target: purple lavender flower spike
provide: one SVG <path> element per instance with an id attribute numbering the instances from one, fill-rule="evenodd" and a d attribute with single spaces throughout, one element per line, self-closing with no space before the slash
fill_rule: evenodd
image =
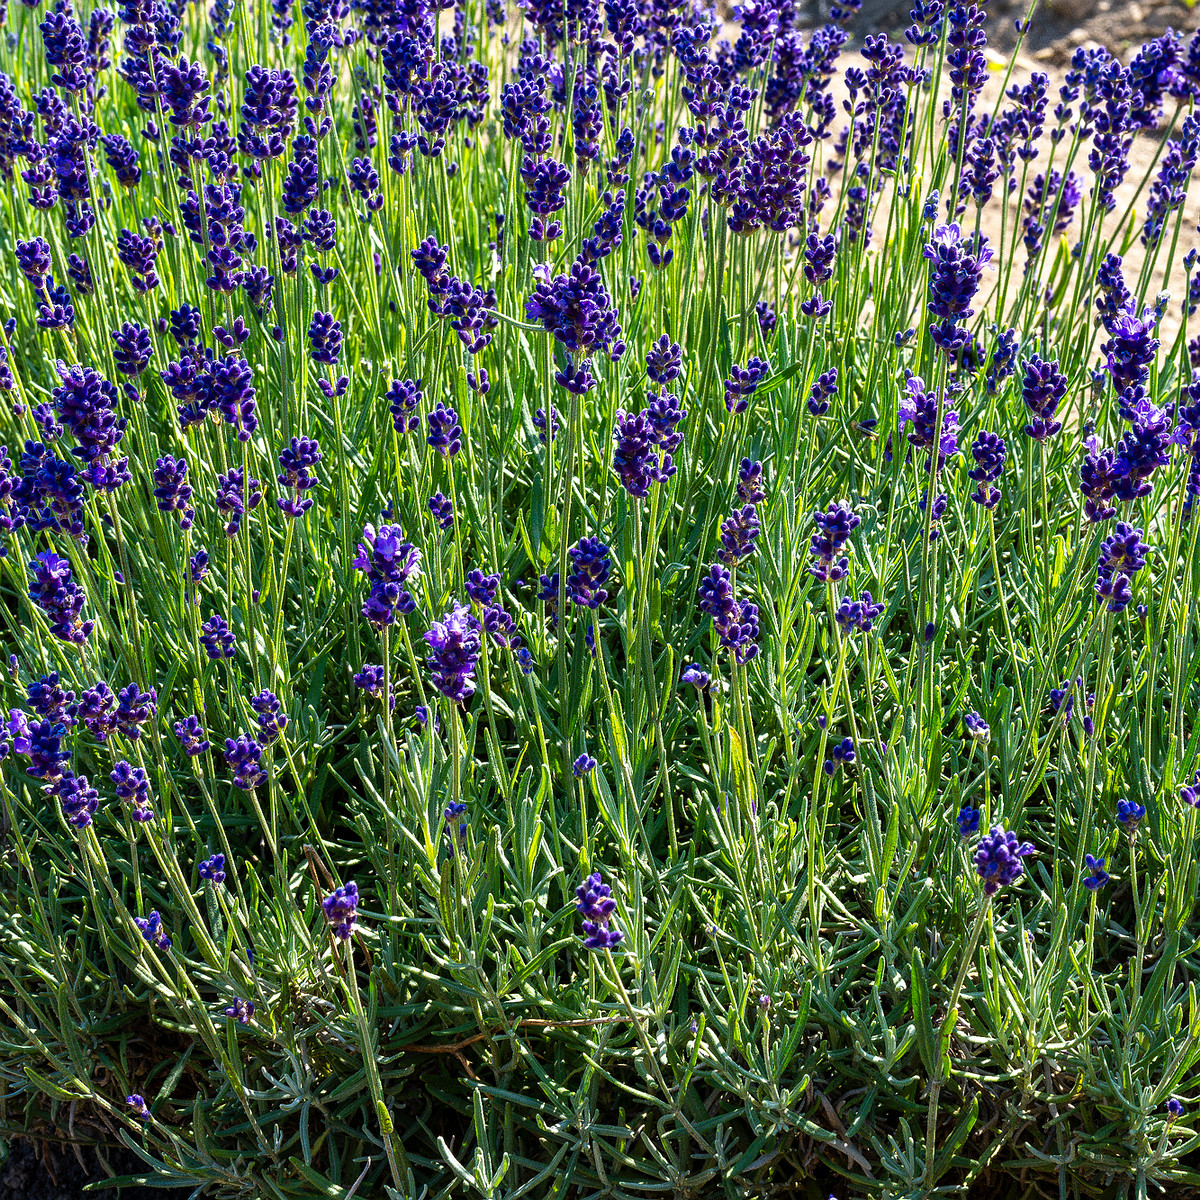
<path id="1" fill-rule="evenodd" d="M 536 267 L 533 271 L 538 284 L 524 306 L 528 321 L 539 323 L 571 354 L 584 361 L 598 351 L 604 351 L 614 362 L 620 358 L 625 348 L 616 309 L 597 269 L 578 259 L 568 272 L 551 278 L 548 267 Z"/>
<path id="2" fill-rule="evenodd" d="M 249 1024 L 253 1017 L 255 1010 L 254 1001 L 235 996 L 230 1006 L 225 1008 L 224 1013 L 229 1018 L 244 1026 Z"/>
<path id="3" fill-rule="evenodd" d="M 388 402 L 395 430 L 399 433 L 408 433 L 417 431 L 420 427 L 420 418 L 417 411 L 423 399 L 422 381 L 418 379 L 406 381 L 395 380 L 383 398 Z"/>
<path id="4" fill-rule="evenodd" d="M 453 527 L 455 520 L 452 500 L 439 491 L 428 499 L 428 507 L 436 525 L 443 530 L 447 530 Z"/>
<path id="5" fill-rule="evenodd" d="M 1057 362 L 1043 360 L 1035 355 L 1024 363 L 1024 376 L 1022 386 L 1022 398 L 1034 417 L 1033 421 L 1025 426 L 1025 434 L 1041 442 L 1061 431 L 1062 423 L 1052 419 L 1066 392 L 1067 378 L 1059 371 Z"/>
<path id="6" fill-rule="evenodd" d="M 1142 529 L 1136 529 L 1123 522 L 1118 522 L 1112 534 L 1102 543 L 1095 590 L 1098 597 L 1105 601 L 1109 612 L 1122 612 L 1132 600 L 1132 579 L 1145 565 L 1148 546 L 1141 541 Z"/>
<path id="7" fill-rule="evenodd" d="M 73 691 L 67 691 L 62 688 L 59 672 L 55 671 L 29 684 L 26 690 L 27 703 L 39 717 L 68 726 L 74 724 L 78 709 Z"/>
<path id="8" fill-rule="evenodd" d="M 810 573 L 820 581 L 833 583 L 844 579 L 849 569 L 849 556 L 838 557 L 848 541 L 851 533 L 860 524 L 861 519 L 844 500 L 831 505 L 827 512 L 817 512 L 812 515 L 818 529 L 811 539 L 810 554 L 816 561 L 809 566 Z"/>
<path id="9" fill-rule="evenodd" d="M 109 777 L 114 784 L 117 797 L 132 810 L 130 814 L 133 820 L 140 823 L 148 822 L 155 817 L 149 801 L 149 783 L 145 770 L 140 767 L 134 767 L 128 761 L 122 760 L 116 763 Z"/>
<path id="10" fill-rule="evenodd" d="M 1135 834 L 1140 821 L 1146 816 L 1146 809 L 1144 805 L 1123 798 L 1118 800 L 1116 815 L 1118 822 L 1122 824 L 1130 835 Z"/>
<path id="11" fill-rule="evenodd" d="M 847 737 L 832 746 L 829 759 L 825 760 L 823 768 L 826 775 L 833 776 L 840 767 L 854 762 L 856 757 L 855 747 L 851 738 Z"/>
<path id="12" fill-rule="evenodd" d="M 276 740 L 287 726 L 289 719 L 287 714 L 282 711 L 281 700 L 272 692 L 265 689 L 250 699 L 250 706 L 256 714 L 260 733 L 264 744 L 268 744 Z"/>
<path id="13" fill-rule="evenodd" d="M 463 433 L 456 410 L 439 401 L 437 405 L 428 415 L 429 431 L 428 444 L 444 457 L 452 459 L 461 450 Z"/>
<path id="14" fill-rule="evenodd" d="M 455 602 L 454 607 L 439 621 L 433 623 L 423 637 L 430 648 L 427 660 L 434 686 L 446 697 L 456 703 L 463 704 L 475 691 L 474 673 L 482 651 L 479 622 L 467 607 Z"/>
<path id="15" fill-rule="evenodd" d="M 224 853 L 218 853 L 199 863 L 197 869 L 200 878 L 216 885 L 224 883 L 226 876 L 225 867 L 226 861 Z"/>
<path id="16" fill-rule="evenodd" d="M 913 425 L 907 436 L 909 443 L 917 448 L 929 450 L 927 469 L 933 471 L 933 448 L 937 447 L 937 469 L 941 471 L 948 459 L 958 453 L 958 412 L 944 409 L 949 397 L 942 395 L 943 412 L 940 433 L 937 421 L 940 394 L 935 391 L 926 392 L 922 378 L 909 374 L 905 387 L 905 393 L 898 406 L 899 429 L 902 433 L 907 423 Z"/>
<path id="17" fill-rule="evenodd" d="M 252 368 L 244 358 L 230 357 L 216 361 L 211 370 L 211 382 L 213 407 L 227 423 L 234 427 L 239 441 L 248 441 L 258 427 Z"/>
<path id="18" fill-rule="evenodd" d="M 244 733 L 233 739 L 226 739 L 225 759 L 228 766 L 234 773 L 232 783 L 242 790 L 251 791 L 266 780 L 267 776 L 261 765 L 262 746 Z"/>
<path id="19" fill-rule="evenodd" d="M 720 534 L 722 547 L 718 552 L 718 558 L 728 566 L 735 566 L 743 559 L 755 553 L 757 538 L 761 528 L 755 504 L 747 504 L 742 509 L 737 510 L 722 523 Z"/>
<path id="20" fill-rule="evenodd" d="M 949 355 L 964 345 L 968 332 L 959 324 L 974 315 L 971 305 L 978 290 L 984 266 L 990 261 L 992 254 L 986 239 L 980 235 L 964 238 L 960 227 L 954 223 L 937 227 L 930 242 L 924 247 L 923 255 L 932 262 L 929 283 L 929 312 L 936 319 L 929 327 L 931 338 L 938 347 Z"/>
<path id="21" fill-rule="evenodd" d="M 751 399 L 770 370 L 769 364 L 761 358 L 751 357 L 744 368 L 735 364 L 731 367 L 729 376 L 724 382 L 725 404 L 728 412 L 732 415 L 739 415 L 745 412 Z"/>
<path id="22" fill-rule="evenodd" d="M 194 490 L 187 482 L 187 461 L 183 458 L 176 459 L 168 455 L 157 459 L 153 475 L 155 486 L 153 491 L 159 511 L 166 513 L 178 512 L 181 531 L 186 531 L 192 527 L 196 510 L 190 504 Z"/>
<path id="23" fill-rule="evenodd" d="M 96 789 L 90 785 L 87 777 L 65 774 L 57 786 L 57 794 L 64 819 L 75 829 L 84 829 L 91 825 L 95 814 L 99 806 L 99 795 Z"/>
<path id="24" fill-rule="evenodd" d="M 236 653 L 233 634 L 224 618 L 214 612 L 201 627 L 201 643 L 211 660 L 234 658 Z"/>
<path id="25" fill-rule="evenodd" d="M 735 598 L 729 569 L 713 563 L 701 580 L 698 590 L 698 607 L 712 618 L 714 627 L 722 645 L 733 651 L 737 662 L 743 664 L 755 658 L 759 651 L 757 640 L 759 634 L 758 607 L 746 601 L 739 601 Z"/>
<path id="26" fill-rule="evenodd" d="M 871 592 L 863 590 L 858 601 L 848 596 L 842 596 L 835 617 L 843 632 L 848 635 L 856 631 L 864 633 L 871 632 L 874 622 L 885 611 L 885 605 L 881 602 L 874 602 Z"/>
<path id="27" fill-rule="evenodd" d="M 156 911 L 151 911 L 147 918 L 135 917 L 134 922 L 146 942 L 162 952 L 171 949 L 172 943 L 164 928 L 160 914 Z M 148 1111 L 137 1113 L 145 1119 L 149 1119 Z M 131 1097 L 130 1103 L 139 1098 Z M 145 1110 L 144 1101 L 141 1108 Z"/>
<path id="28" fill-rule="evenodd" d="M 341 940 L 349 940 L 354 932 L 358 917 L 358 906 L 360 902 L 360 894 L 355 882 L 351 881 L 346 884 L 338 887 L 322 900 L 322 911 L 334 937 Z"/>
<path id="29" fill-rule="evenodd" d="M 1110 876 L 1105 869 L 1106 862 L 1104 858 L 1096 858 L 1089 852 L 1085 857 L 1085 864 L 1086 872 L 1083 882 L 1084 886 L 1094 893 L 1106 885 L 1110 880 Z"/>
<path id="30" fill-rule="evenodd" d="M 1180 792 L 1181 799 L 1190 806 L 1194 808 L 1200 808 L 1200 771 L 1197 771 L 1192 783 L 1181 787 Z"/>
<path id="31" fill-rule="evenodd" d="M 654 482 L 665 482 L 675 471 L 671 453 L 660 453 L 660 433 L 651 418 L 649 411 L 645 409 L 636 414 L 618 411 L 614 439 L 616 443 L 613 458 L 613 467 L 629 495 L 636 499 L 645 498 Z"/>
<path id="32" fill-rule="evenodd" d="M 965 804 L 957 815 L 956 820 L 961 835 L 964 839 L 971 836 L 979 830 L 981 815 L 980 810 Z"/>
<path id="33" fill-rule="evenodd" d="M 625 936 L 621 931 L 608 928 L 615 911 L 617 902 L 612 899 L 611 886 L 603 883 L 601 874 L 597 872 L 589 876 L 576 890 L 576 909 L 583 919 L 584 947 L 590 950 L 605 951 L 615 948 Z"/>
<path id="34" fill-rule="evenodd" d="M 1000 826 L 993 826 L 990 833 L 981 837 L 974 856 L 977 874 L 983 879 L 985 896 L 990 898 L 1002 887 L 1015 883 L 1025 873 L 1021 859 L 1035 853 L 1035 849 L 1031 842 L 1018 842 L 1016 835 Z"/>
<path id="35" fill-rule="evenodd" d="M 964 726 L 969 737 L 974 741 L 980 743 L 987 743 L 990 739 L 990 729 L 978 712 L 970 712 L 963 715 Z"/>
<path id="36" fill-rule="evenodd" d="M 352 565 L 366 574 L 370 588 L 369 595 L 361 610 L 364 617 L 379 629 L 394 622 L 398 614 L 403 615 L 413 612 L 416 606 L 414 598 L 405 585 L 420 574 L 420 551 L 404 539 L 403 529 L 398 525 L 382 525 L 377 532 L 373 524 L 364 526 L 363 537 Z"/>
<path id="37" fill-rule="evenodd" d="M 1000 490 L 991 486 L 1002 474 L 1006 457 L 1006 445 L 1004 439 L 987 431 L 982 431 L 971 446 L 971 454 L 976 465 L 966 473 L 978 486 L 970 495 L 971 500 L 987 509 L 993 509 L 1001 498 Z"/>
<path id="38" fill-rule="evenodd" d="M 610 549 L 597 538 L 585 537 L 567 551 L 573 568 L 566 581 L 567 595 L 574 604 L 595 610 L 607 600 L 609 593 L 602 586 L 608 581 L 611 571 Z"/>
<path id="39" fill-rule="evenodd" d="M 313 506 L 313 499 L 304 493 L 316 486 L 318 481 L 311 471 L 322 459 L 317 440 L 301 437 L 293 437 L 290 442 L 279 454 L 280 473 L 277 477 L 278 485 L 293 494 L 277 498 L 276 504 L 285 515 L 296 519 Z"/>
<path id="40" fill-rule="evenodd" d="M 745 504 L 760 505 L 767 498 L 762 486 L 763 472 L 762 463 L 744 457 L 740 464 L 738 478 L 737 495 Z"/>
<path id="41" fill-rule="evenodd" d="M 45 614 L 52 634 L 62 640 L 78 645 L 84 643 L 94 627 L 94 621 L 84 621 L 81 616 L 86 597 L 83 591 L 73 580 L 69 561 L 48 550 L 38 555 L 28 566 L 33 578 L 29 588 L 29 597 Z"/>

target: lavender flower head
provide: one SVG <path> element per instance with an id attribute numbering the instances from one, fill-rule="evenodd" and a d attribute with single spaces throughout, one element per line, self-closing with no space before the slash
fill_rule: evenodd
<path id="1" fill-rule="evenodd" d="M 223 884 L 226 878 L 225 867 L 225 857 L 223 853 L 218 853 L 200 862 L 197 869 L 200 878 L 216 885 Z"/>
<path id="2" fill-rule="evenodd" d="M 1191 784 L 1181 787 L 1180 792 L 1181 799 L 1190 806 L 1194 808 L 1200 808 L 1200 771 L 1197 771 Z"/>
<path id="3" fill-rule="evenodd" d="M 188 467 L 185 458 L 176 459 L 169 455 L 158 458 L 153 473 L 153 480 L 156 486 L 153 491 L 159 511 L 166 513 L 179 512 L 180 529 L 185 531 L 191 528 L 194 520 L 195 512 L 190 503 L 194 491 L 186 481 Z"/>
<path id="4" fill-rule="evenodd" d="M 598 269 L 578 258 L 567 273 L 551 277 L 549 265 L 536 266 L 533 273 L 538 285 L 524 304 L 528 321 L 539 323 L 571 354 L 585 361 L 597 350 L 604 350 L 614 362 L 621 357 L 625 348 L 617 312 Z"/>
<path id="5" fill-rule="evenodd" d="M 737 490 L 738 497 L 745 503 L 757 505 L 763 502 L 767 498 L 762 486 L 763 470 L 761 462 L 747 458 L 743 458 L 739 466 Z"/>
<path id="6" fill-rule="evenodd" d="M 29 684 L 26 691 L 28 705 L 40 717 L 68 725 L 73 724 L 79 707 L 74 703 L 75 695 L 73 691 L 65 691 L 61 685 L 59 672 L 55 671 Z"/>
<path id="7" fill-rule="evenodd" d="M 435 524 L 440 529 L 447 530 L 453 527 L 455 519 L 452 500 L 440 491 L 428 498 L 427 504 Z"/>
<path id="8" fill-rule="evenodd" d="M 1104 886 L 1110 881 L 1110 877 L 1105 868 L 1106 862 L 1104 858 L 1096 858 L 1089 852 L 1085 857 L 1086 874 L 1083 880 L 1084 886 L 1094 893 Z"/>
<path id="9" fill-rule="evenodd" d="M 209 658 L 213 660 L 233 658 L 236 653 L 233 634 L 224 618 L 214 612 L 202 626 L 200 640 Z"/>
<path id="10" fill-rule="evenodd" d="M 1006 456 L 1006 445 L 1004 439 L 993 433 L 982 431 L 971 446 L 971 454 L 975 465 L 967 474 L 978 486 L 970 495 L 971 500 L 987 509 L 993 509 L 1001 498 L 1000 490 L 991 486 L 1002 474 Z"/>
<path id="11" fill-rule="evenodd" d="M 651 347 L 646 356 L 647 372 L 650 379 L 659 384 L 666 385 L 672 382 L 679 376 L 682 362 L 682 351 L 680 345 L 672 341 L 667 334 L 663 334 Z"/>
<path id="12" fill-rule="evenodd" d="M 538 408 L 533 417 L 533 425 L 538 431 L 538 440 L 544 445 L 555 440 L 560 427 L 558 412 L 556 408 L 551 405 L 548 414 L 546 408 Z"/>
<path id="13" fill-rule="evenodd" d="M 596 537 L 585 537 L 567 551 L 573 568 L 566 580 L 567 594 L 575 605 L 597 610 L 607 599 L 610 593 L 602 586 L 608 581 L 611 571 L 610 549 Z"/>
<path id="14" fill-rule="evenodd" d="M 769 362 L 757 357 L 751 357 L 744 368 L 734 364 L 731 368 L 729 377 L 724 381 L 724 395 L 727 411 L 734 416 L 744 413 L 762 381 L 766 378 L 770 369 Z"/>
<path id="15" fill-rule="evenodd" d="M 1123 825 L 1131 835 L 1135 832 L 1140 821 L 1145 817 L 1146 809 L 1144 805 L 1123 798 L 1118 800 L 1116 816 L 1119 823 Z"/>
<path id="16" fill-rule="evenodd" d="M 226 1016 L 241 1025 L 249 1025 L 255 1011 L 254 1001 L 235 996 L 231 1005 L 224 1010 Z"/>
<path id="17" fill-rule="evenodd" d="M 288 715 L 282 711 L 281 700 L 270 690 L 264 690 L 250 699 L 251 707 L 257 715 L 260 734 L 265 745 L 277 739 L 288 724 Z"/>
<path id="18" fill-rule="evenodd" d="M 348 940 L 353 934 L 358 916 L 357 909 L 361 898 L 355 881 L 350 882 L 338 887 L 321 901 L 323 913 L 334 937 L 343 940 Z"/>
<path id="19" fill-rule="evenodd" d="M 710 616 L 722 645 L 732 650 L 738 663 L 743 664 L 756 657 L 759 651 L 757 640 L 759 634 L 758 607 L 745 600 L 738 601 L 734 595 L 730 571 L 723 566 L 712 564 L 698 586 L 698 607 Z"/>
<path id="20" fill-rule="evenodd" d="M 57 793 L 61 809 L 65 820 L 76 829 L 83 829 L 91 825 L 95 814 L 99 806 L 99 796 L 97 790 L 89 784 L 88 778 L 67 773 L 58 783 Z"/>
<path id="21" fill-rule="evenodd" d="M 226 739 L 225 759 L 228 766 L 234 773 L 232 783 L 242 790 L 251 791 L 268 778 L 261 765 L 262 746 L 243 732 L 235 739 Z"/>
<path id="22" fill-rule="evenodd" d="M 1012 831 L 1005 831 L 1002 826 L 993 826 L 990 833 L 981 837 L 974 856 L 977 874 L 984 880 L 984 894 L 990 898 L 1002 887 L 1012 885 L 1024 872 L 1022 858 L 1036 853 L 1031 842 L 1020 842 Z"/>
<path id="23" fill-rule="evenodd" d="M 26 769 L 27 774 L 44 782 L 53 791 L 64 777 L 65 771 L 64 764 L 69 760 L 69 752 L 61 745 L 66 729 L 64 725 L 46 720 L 38 722 L 29 722 L 21 710 L 11 710 L 8 730 L 14 734 L 13 744 L 18 753 L 28 755 L 30 762 Z"/>
<path id="24" fill-rule="evenodd" d="M 964 238 L 958 223 L 952 223 L 935 228 L 932 240 L 923 248 L 923 255 L 932 262 L 929 283 L 929 312 L 936 319 L 929 327 L 931 338 L 948 355 L 965 345 L 969 333 L 958 324 L 973 315 L 972 303 L 979 287 L 983 267 L 991 260 L 992 252 L 982 234 Z"/>
<path id="25" fill-rule="evenodd" d="M 361 671 L 354 674 L 352 678 L 356 687 L 374 698 L 382 698 L 384 690 L 385 678 L 385 670 L 382 664 L 364 663 Z M 393 683 L 389 699 L 389 708 L 394 711 L 396 702 L 395 691 L 395 686 Z"/>
<path id="26" fill-rule="evenodd" d="M 1154 363 L 1160 340 L 1153 336 L 1157 320 L 1152 309 L 1147 308 L 1139 318 L 1131 309 L 1120 313 L 1106 323 L 1111 339 L 1100 347 L 1115 390 L 1119 394 L 1132 386 L 1144 385 L 1149 379 L 1150 367 Z"/>
<path id="27" fill-rule="evenodd" d="M 964 715 L 963 722 L 968 735 L 973 742 L 986 743 L 990 740 L 990 728 L 977 712 L 969 712 Z"/>
<path id="28" fill-rule="evenodd" d="M 1112 534 L 1102 542 L 1095 589 L 1098 597 L 1105 601 L 1109 612 L 1122 612 L 1132 600 L 1132 579 L 1145 565 L 1148 546 L 1141 541 L 1142 529 L 1136 529 L 1123 522 L 1118 522 Z"/>
<path id="29" fill-rule="evenodd" d="M 204 730 L 197 716 L 189 715 L 174 725 L 174 732 L 186 754 L 190 757 L 194 757 L 204 753 L 210 748 L 211 744 L 205 737 Z"/>
<path id="30" fill-rule="evenodd" d="M 133 742 L 141 738 L 141 727 L 150 722 L 157 714 L 157 692 L 153 687 L 143 694 L 136 683 L 131 683 L 117 693 L 118 704 L 115 718 L 117 726 L 121 732 Z"/>
<path id="31" fill-rule="evenodd" d="M 864 590 L 857 601 L 846 595 L 841 598 L 835 618 L 842 631 L 847 635 L 857 632 L 870 633 L 875 621 L 885 610 L 884 603 L 874 601 L 871 592 Z"/>
<path id="32" fill-rule="evenodd" d="M 616 947 L 625 936 L 621 931 L 607 927 L 615 912 L 616 904 L 611 895 L 611 887 L 603 883 L 601 874 L 597 872 L 589 876 L 576 890 L 576 908 L 583 920 L 584 947 L 591 950 L 606 951 Z"/>
<path id="33" fill-rule="evenodd" d="M 900 400 L 897 411 L 899 431 L 903 434 L 906 424 L 912 423 L 912 428 L 907 435 L 909 443 L 917 448 L 929 450 L 929 470 L 933 469 L 933 452 L 936 445 L 937 452 L 936 466 L 940 470 L 948 459 L 958 453 L 958 412 L 953 410 L 943 410 L 940 431 L 937 416 L 939 405 L 939 394 L 936 390 L 926 392 L 922 378 L 910 374 L 906 381 L 905 394 Z M 944 408 L 947 399 L 944 395 L 941 402 Z"/>
<path id="34" fill-rule="evenodd" d="M 456 703 L 463 703 L 474 693 L 474 673 L 482 651 L 479 623 L 468 607 L 455 602 L 454 607 L 439 621 L 433 623 L 423 637 L 430 648 L 427 660 L 434 686 L 445 696 Z"/>
<path id="35" fill-rule="evenodd" d="M 467 813 L 467 804 L 460 801 L 456 802 L 452 801 L 444 810 L 443 814 L 447 834 L 455 845 L 466 838 L 468 826 L 466 821 L 460 819 Z"/>
<path id="36" fill-rule="evenodd" d="M 153 819 L 154 814 L 149 801 L 149 783 L 145 770 L 141 767 L 134 767 L 128 761 L 122 760 L 116 763 L 109 777 L 114 784 L 117 797 L 132 810 L 130 814 L 134 821 L 144 823 Z"/>
<path id="37" fill-rule="evenodd" d="M 172 943 L 165 931 L 159 911 L 151 911 L 147 918 L 135 917 L 134 922 L 141 933 L 144 940 L 160 951 L 165 951 L 171 948 Z M 143 1119 L 149 1119 L 147 1114 Z"/>
<path id="38" fill-rule="evenodd" d="M 399 433 L 415 432 L 420 426 L 420 417 L 415 414 L 423 398 L 421 379 L 415 380 L 394 380 L 384 399 L 388 402 L 395 430 Z"/>
<path id="39" fill-rule="evenodd" d="M 277 498 L 276 503 L 285 515 L 295 519 L 312 507 L 313 499 L 304 494 L 315 487 L 318 481 L 311 471 L 322 459 L 317 440 L 294 436 L 289 443 L 279 454 L 280 473 L 277 477 L 278 486 L 293 494 Z"/>
<path id="40" fill-rule="evenodd" d="M 466 575 L 465 588 L 468 598 L 484 608 L 495 603 L 501 581 L 501 577 L 498 573 L 486 575 L 478 569 L 473 569 Z"/>
<path id="41" fill-rule="evenodd" d="M 718 558 L 727 565 L 735 566 L 744 558 L 754 553 L 761 526 L 757 514 L 757 510 L 755 504 L 746 504 L 742 509 L 734 511 L 722 524 L 720 533 L 721 548 L 718 552 Z"/>
<path id="42" fill-rule="evenodd" d="M 648 410 L 644 409 L 638 413 L 617 412 L 614 434 L 615 446 L 612 465 L 629 495 L 637 500 L 647 497 L 653 483 L 666 481 L 675 471 L 671 453 L 661 453 L 660 434 Z"/>
<path id="43" fill-rule="evenodd" d="M 351 565 L 364 572 L 370 585 L 369 595 L 361 610 L 364 617 L 378 628 L 393 624 L 397 614 L 408 614 L 415 610 L 415 600 L 405 586 L 410 579 L 420 575 L 420 551 L 404 539 L 403 529 L 398 525 L 382 525 L 377 532 L 373 525 L 367 524 L 364 528 L 362 541 L 358 544 L 358 553 Z"/>
<path id="44" fill-rule="evenodd" d="M 428 413 L 429 435 L 427 439 L 428 444 L 444 457 L 453 458 L 461 449 L 463 432 L 456 411 L 439 401 L 435 408 Z"/>
<path id="45" fill-rule="evenodd" d="M 1057 361 L 1045 361 L 1035 355 L 1023 363 L 1024 373 L 1022 385 L 1022 397 L 1034 418 L 1025 428 L 1025 433 L 1036 440 L 1043 441 L 1061 431 L 1062 423 L 1053 419 L 1056 411 L 1066 393 L 1067 379 L 1059 370 Z"/>
<path id="46" fill-rule="evenodd" d="M 825 760 L 823 768 L 826 775 L 833 776 L 840 767 L 854 762 L 856 757 L 855 747 L 852 739 L 847 737 L 834 744 L 830 752 L 830 758 Z"/>
<path id="47" fill-rule="evenodd" d="M 28 591 L 29 598 L 45 613 L 52 634 L 62 640 L 78 645 L 84 643 L 94 627 L 94 621 L 83 621 L 81 615 L 86 599 L 84 592 L 73 580 L 70 562 L 47 549 L 39 554 L 28 566 L 33 578 Z"/>
<path id="48" fill-rule="evenodd" d="M 809 566 L 810 573 L 819 580 L 831 583 L 841 581 L 849 571 L 849 556 L 838 557 L 848 541 L 851 533 L 861 522 L 861 518 L 854 512 L 847 501 L 839 501 L 830 506 L 827 512 L 815 512 L 813 518 L 818 530 L 812 536 L 809 553 L 816 561 Z"/>
<path id="49" fill-rule="evenodd" d="M 956 820 L 962 838 L 968 838 L 978 831 L 981 818 L 980 810 L 973 807 L 969 804 L 965 804 L 958 813 Z"/>

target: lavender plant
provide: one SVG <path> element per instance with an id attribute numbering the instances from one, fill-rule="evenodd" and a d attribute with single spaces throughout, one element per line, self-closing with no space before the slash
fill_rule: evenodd
<path id="1" fill-rule="evenodd" d="M 848 1196 L 923 1196 L 976 1183 L 1125 1195 L 1197 1184 L 1197 742 L 1200 446 L 1199 240 L 1188 190 L 1200 143 L 1200 38 L 1167 33 L 1127 57 L 1081 48 L 1061 78 L 988 65 L 984 12 L 972 3 L 917 2 L 902 36 L 852 40 L 853 1 L 810 30 L 792 0 L 739 5 L 727 24 L 711 4 L 276 0 L 271 3 L 25 0 L 0 12 L 0 585 L 7 670 L 0 747 L 0 1014 L 0 1132 L 133 1147 L 160 1183 L 218 1196 L 760 1195 L 827 1185 Z"/>

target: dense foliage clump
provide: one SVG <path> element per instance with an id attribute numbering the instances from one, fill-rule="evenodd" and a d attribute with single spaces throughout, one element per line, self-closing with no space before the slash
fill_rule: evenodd
<path id="1" fill-rule="evenodd" d="M 123 0 L 118 10 L 24 0 L 0 16 L 0 573 L 8 664 L 1 735 L 0 1130 L 132 1146 L 161 1181 L 222 1197 L 762 1195 L 820 1186 L 848 1196 L 915 1196 L 1005 1176 L 1051 1195 L 1120 1195 L 1194 1183 L 1197 1004 L 1197 655 L 1200 337 L 1188 337 L 1200 289 L 1190 178 L 1200 151 L 1200 40 L 1167 33 L 1128 57 L 1080 49 L 1061 81 L 989 61 L 979 7 L 918 0 L 902 40 L 850 38 L 857 2 L 807 30 L 791 0 L 744 4 L 729 27 L 701 0 L 463 2 Z"/>

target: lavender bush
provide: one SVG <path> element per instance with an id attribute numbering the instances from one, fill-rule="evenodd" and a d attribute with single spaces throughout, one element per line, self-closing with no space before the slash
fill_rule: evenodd
<path id="1" fill-rule="evenodd" d="M 117 10 L 22 0 L 4 17 L 0 83 L 0 584 L 8 666 L 2 737 L 0 1130 L 133 1147 L 160 1182 L 222 1197 L 762 1195 L 819 1185 L 842 1196 L 914 1196 L 1019 1178 L 1023 1194 L 1132 1195 L 1197 1183 L 1197 745 L 1200 445 L 1199 244 L 1186 190 L 1200 150 L 1200 39 L 1167 34 L 1122 61 L 1080 49 L 1061 81 L 990 63 L 979 7 L 918 0 L 902 38 L 852 42 L 853 0 L 807 31 L 790 0 L 745 4 L 729 28 L 700 0 L 487 3 L 123 0 Z"/>

